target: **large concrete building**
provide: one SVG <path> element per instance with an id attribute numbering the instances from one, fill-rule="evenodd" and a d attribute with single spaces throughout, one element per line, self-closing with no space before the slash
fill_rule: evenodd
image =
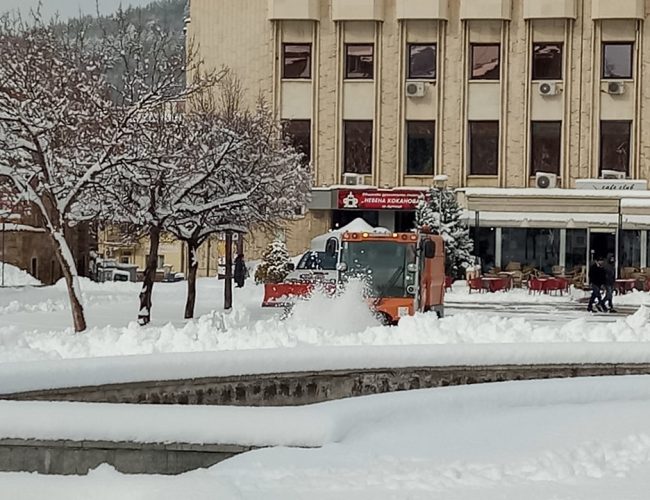
<path id="1" fill-rule="evenodd" d="M 592 254 L 618 253 L 621 266 L 646 267 L 649 263 L 650 195 L 646 185 L 650 172 L 650 48 L 649 5 L 640 0 L 191 0 L 187 32 L 210 67 L 229 66 L 242 80 L 252 100 L 262 92 L 272 104 L 279 120 L 310 160 L 315 182 L 310 210 L 292 225 L 287 237 L 293 254 L 305 249 L 311 237 L 359 216 L 397 231 L 411 229 L 419 192 L 446 176 L 448 185 L 457 189 L 485 264 L 505 266 L 512 261 L 548 270 L 554 265 L 583 266 Z"/>

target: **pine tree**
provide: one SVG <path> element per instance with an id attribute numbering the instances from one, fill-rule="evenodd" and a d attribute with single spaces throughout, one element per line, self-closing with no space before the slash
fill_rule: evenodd
<path id="1" fill-rule="evenodd" d="M 255 273 L 255 279 L 257 284 L 278 283 L 283 281 L 290 271 L 289 267 L 290 261 L 289 255 L 285 243 L 279 239 L 277 239 L 269 244 L 263 253 L 262 260 Z"/>
<path id="2" fill-rule="evenodd" d="M 441 234 L 445 242 L 446 256 L 446 274 L 457 278 L 464 277 L 464 271 L 472 262 L 473 243 L 470 237 L 468 228 L 462 220 L 462 209 L 459 205 L 453 190 L 432 188 L 427 197 L 422 199 L 418 205 L 416 212 L 416 226 L 421 229 L 426 227 L 434 234 Z"/>

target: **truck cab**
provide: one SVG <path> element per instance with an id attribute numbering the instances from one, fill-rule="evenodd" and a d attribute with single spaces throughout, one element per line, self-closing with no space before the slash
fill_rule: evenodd
<path id="1" fill-rule="evenodd" d="M 362 279 L 367 285 L 368 300 L 385 323 L 395 323 L 402 317 L 421 312 L 435 311 L 441 317 L 444 313 L 444 243 L 441 237 L 423 233 L 355 233 L 343 233 L 342 238 L 339 269 L 342 274 L 341 279 Z"/>

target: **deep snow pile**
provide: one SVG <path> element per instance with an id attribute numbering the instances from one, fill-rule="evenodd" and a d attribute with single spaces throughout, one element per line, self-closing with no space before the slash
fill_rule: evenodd
<path id="1" fill-rule="evenodd" d="M 61 331 L 24 331 L 16 326 L 0 326 L 0 362 L 41 359 L 70 358 L 175 352 L 222 351 L 258 349 L 335 346 L 401 346 L 416 345 L 571 343 L 600 342 L 650 342 L 650 308 L 641 307 L 634 315 L 611 322 L 589 323 L 585 317 L 564 323 L 535 324 L 522 317 L 510 318 L 468 312 L 456 314 L 440 320 L 433 314 L 420 314 L 402 319 L 396 328 L 380 327 L 361 297 L 359 285 L 354 285 L 336 299 L 317 294 L 311 300 L 298 303 L 289 318 L 281 318 L 278 314 L 258 320 L 247 307 L 240 307 L 229 313 L 213 312 L 181 325 L 167 324 L 163 326 L 139 327 L 135 321 L 123 327 L 106 326 L 93 328 L 83 334 L 75 335 L 69 329 Z"/>
<path id="2" fill-rule="evenodd" d="M 155 442 L 159 440 L 280 446 L 242 454 L 206 470 L 199 470 L 173 477 L 124 476 L 104 465 L 86 477 L 58 477 L 29 474 L 0 474 L 0 490 L 12 500 L 86 500 L 91 490 L 93 500 L 112 499 L 169 500 L 178 498 L 240 500 L 296 500 L 301 499 L 382 500 L 443 498 L 447 500 L 496 500 L 523 498 L 530 500 L 568 499 L 585 500 L 646 500 L 650 479 L 650 376 L 533 381 L 444 388 L 355 398 L 302 407 L 276 408 L 247 408 L 23 402 L 0 402 L 0 435 L 27 438 L 117 439 Z M 52 412 L 46 423 L 41 417 L 44 411 Z M 313 446 L 318 448 L 289 448 L 285 446 Z"/>
<path id="3" fill-rule="evenodd" d="M 4 263 L 4 285 L 9 287 L 26 286 L 40 286 L 42 283 L 25 271 L 8 263 Z M 2 266 L 1 261 L 0 266 Z"/>

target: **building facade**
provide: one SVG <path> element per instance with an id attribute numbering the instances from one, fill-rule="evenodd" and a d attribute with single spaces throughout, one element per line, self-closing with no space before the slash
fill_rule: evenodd
<path id="1" fill-rule="evenodd" d="M 646 186 L 650 173 L 650 47 L 650 2 L 638 0 L 346 0 L 191 0 L 187 39 L 199 46 L 201 56 L 211 68 L 228 67 L 241 78 L 252 100 L 262 93 L 272 104 L 278 119 L 311 163 L 314 179 L 312 202 L 307 213 L 288 228 L 287 239 L 293 254 L 305 250 L 311 237 L 358 217 L 394 230 L 411 230 L 418 196 L 437 179 L 458 190 L 484 263 L 505 267 L 511 260 L 547 270 L 553 265 L 582 266 L 594 255 L 617 254 L 620 266 L 645 267 L 649 264 L 650 196 Z"/>
<path id="2" fill-rule="evenodd" d="M 0 202 L 0 262 L 4 262 L 25 270 L 44 284 L 53 284 L 64 276 L 54 254 L 53 245 L 49 235 L 45 233 L 36 215 L 30 211 L 21 211 L 17 212 L 4 209 Z M 87 224 L 80 224 L 66 232 L 66 237 L 76 263 L 79 276 L 87 276 L 88 269 L 91 258 L 91 253 L 96 249 L 96 241 Z"/>

